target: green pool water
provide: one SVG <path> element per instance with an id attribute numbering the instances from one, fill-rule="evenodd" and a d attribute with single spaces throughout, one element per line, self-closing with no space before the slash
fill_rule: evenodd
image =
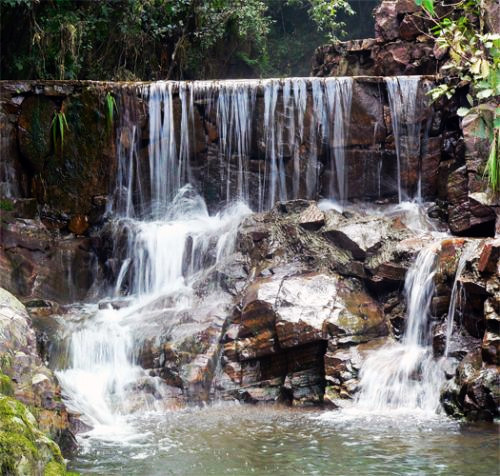
<path id="1" fill-rule="evenodd" d="M 81 449 L 68 466 L 82 474 L 111 475 L 187 475 L 191 476 L 212 475 L 274 475 L 278 476 L 307 475 L 498 475 L 500 470 L 498 428 L 497 424 L 469 424 L 456 422 L 444 417 L 414 414 L 357 414 L 354 410 L 325 412 L 296 410 L 286 408 L 234 405 L 216 405 L 203 408 L 184 409 L 161 414 L 145 414 L 130 420 L 128 430 L 118 433 L 111 432 L 104 437 L 86 436 L 80 437 Z"/>

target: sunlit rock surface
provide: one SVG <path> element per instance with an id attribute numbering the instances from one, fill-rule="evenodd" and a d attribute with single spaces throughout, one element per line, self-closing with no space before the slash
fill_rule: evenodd
<path id="1" fill-rule="evenodd" d="M 66 409 L 61 399 L 59 386 L 52 372 L 44 363 L 38 353 L 36 335 L 31 323 L 31 319 L 24 305 L 8 292 L 0 288 L 0 353 L 1 373 L 9 377 L 12 382 L 12 395 L 24 403 L 36 409 L 37 420 L 41 428 L 55 438 L 63 443 L 71 446 L 72 436 L 69 430 L 69 421 Z"/>

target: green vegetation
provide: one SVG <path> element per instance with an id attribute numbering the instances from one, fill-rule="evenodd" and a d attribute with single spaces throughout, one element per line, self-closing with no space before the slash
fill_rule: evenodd
<path id="1" fill-rule="evenodd" d="M 150 79 L 188 79 L 226 77 L 245 77 L 299 73 L 309 70 L 311 54 L 315 47 L 341 35 L 346 17 L 352 10 L 346 0 L 109 0 L 105 1 L 49 0 L 38 2 L 30 0 L 1 0 L 1 33 L 2 53 L 0 67 L 1 79 L 108 79 L 121 80 Z M 363 15 L 364 20 L 373 25 L 370 15 Z"/>
<path id="2" fill-rule="evenodd" d="M 467 105 L 459 108 L 457 114 L 462 117 L 473 115 L 477 120 L 477 126 L 474 132 L 477 137 L 490 140 L 490 148 L 484 174 L 488 177 L 489 186 L 494 193 L 500 193 L 500 166 L 499 162 L 500 140 L 500 111 L 496 99 L 500 94 L 500 36 L 487 31 L 484 8 L 482 0 L 463 0 L 453 4 L 451 9 L 436 5 L 433 0 L 416 0 L 416 3 L 422 6 L 427 18 L 433 25 L 431 31 L 439 48 L 448 52 L 449 59 L 442 69 L 447 75 L 443 82 L 429 92 L 434 101 L 443 96 L 450 98 L 460 88 L 468 87 L 466 97 Z"/>
<path id="3" fill-rule="evenodd" d="M 13 388 L 11 379 L 6 375 L 0 372 L 0 394 L 7 396 L 12 396 L 13 394 Z"/>
<path id="4" fill-rule="evenodd" d="M 14 205 L 12 201 L 8 199 L 0 199 L 0 210 L 5 211 L 13 211 L 14 209 Z M 1 369 L 1 365 L 0 367 Z"/>
<path id="5" fill-rule="evenodd" d="M 64 462 L 59 447 L 38 429 L 35 418 L 21 402 L 7 396 L 0 395 L 0 474 L 21 475 L 38 474 L 42 468 L 46 476 L 61 476 L 66 474 Z"/>
<path id="6" fill-rule="evenodd" d="M 63 111 L 55 112 L 52 121 L 51 126 L 54 148 L 56 151 L 57 147 L 57 138 L 60 137 L 60 153 L 62 156 L 64 144 L 64 129 L 69 130 L 69 129 L 65 114 Z"/>
<path id="7" fill-rule="evenodd" d="M 117 105 L 114 97 L 109 91 L 106 95 L 105 99 L 106 107 L 106 121 L 108 133 L 110 133 L 112 130 L 113 121 L 114 117 L 114 112 L 116 111 L 118 113 Z"/>

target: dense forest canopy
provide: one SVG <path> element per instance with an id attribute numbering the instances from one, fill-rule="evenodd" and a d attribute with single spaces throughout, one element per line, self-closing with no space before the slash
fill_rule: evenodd
<path id="1" fill-rule="evenodd" d="M 345 0 L 120 0 L 98 1 L 76 0 L 1 0 L 1 79 L 105 79 L 124 80 L 147 79 L 200 79 L 234 77 L 262 77 L 309 74 L 311 55 L 316 47 L 334 38 L 355 38 L 373 36 L 372 10 L 377 0 L 355 0 L 349 3 Z"/>

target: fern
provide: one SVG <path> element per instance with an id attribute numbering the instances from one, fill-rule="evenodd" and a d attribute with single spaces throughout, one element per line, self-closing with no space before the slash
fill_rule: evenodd
<path id="1" fill-rule="evenodd" d="M 500 129 L 496 128 L 494 131 L 493 140 L 491 141 L 490 150 L 487 162 L 485 168 L 484 173 L 488 178 L 489 184 L 493 192 L 497 195 L 500 191 L 500 166 L 499 162 L 500 142 Z"/>
<path id="2" fill-rule="evenodd" d="M 64 131 L 65 129 L 69 131 L 69 127 L 64 112 L 60 111 L 61 112 L 55 112 L 52 121 L 51 125 L 53 141 L 55 150 L 57 147 L 57 137 L 60 136 L 60 152 L 62 156 L 64 144 Z"/>
<path id="3" fill-rule="evenodd" d="M 118 112 L 118 111 L 115 99 L 113 95 L 109 92 L 108 92 L 105 99 L 106 105 L 106 120 L 108 132 L 110 132 L 112 128 L 114 116 L 114 111 Z"/>

